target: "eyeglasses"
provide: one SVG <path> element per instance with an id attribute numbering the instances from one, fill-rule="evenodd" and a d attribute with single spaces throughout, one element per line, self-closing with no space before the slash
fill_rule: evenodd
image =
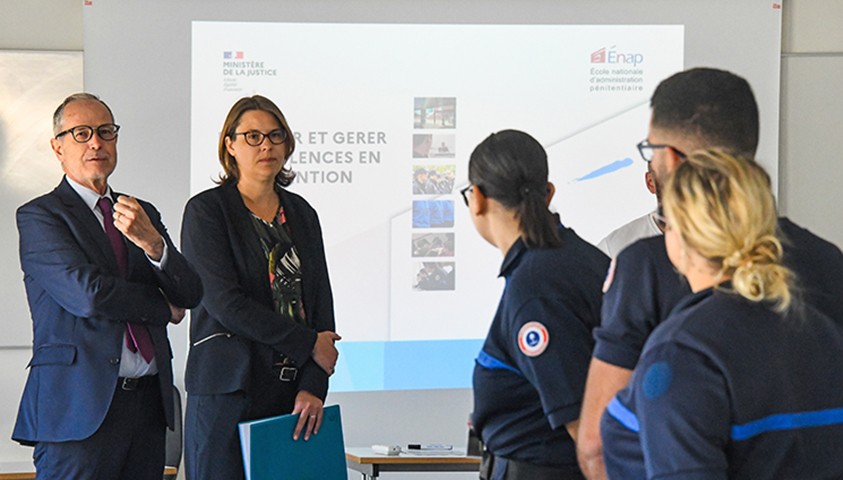
<path id="1" fill-rule="evenodd" d="M 469 184 L 468 186 L 460 190 L 460 194 L 462 197 L 466 206 L 469 206 L 468 193 L 473 189 L 474 185 Z"/>
<path id="2" fill-rule="evenodd" d="M 95 131 L 102 141 L 114 141 L 117 137 L 120 126 L 112 123 L 101 125 L 95 128 L 87 125 L 81 125 L 63 131 L 57 134 L 54 138 L 57 139 L 66 134 L 70 133 L 73 139 L 78 143 L 85 143 L 91 140 Z"/>
<path id="3" fill-rule="evenodd" d="M 460 190 L 460 193 L 466 206 L 469 206 L 469 194 L 472 190 L 476 188 L 480 193 L 485 195 L 482 188 L 478 185 L 470 184 L 468 186 Z"/>
<path id="4" fill-rule="evenodd" d="M 660 213 L 654 212 L 652 215 L 658 226 L 664 231 L 670 230 L 670 226 L 668 222 L 666 217 Z"/>
<path id="5" fill-rule="evenodd" d="M 242 134 L 247 144 L 251 146 L 259 146 L 263 143 L 264 138 L 268 138 L 270 142 L 275 145 L 279 145 L 284 143 L 288 137 L 286 130 L 278 129 L 265 134 L 265 133 L 256 130 L 252 130 L 248 132 L 232 133 L 232 138 Z"/>
<path id="6" fill-rule="evenodd" d="M 654 151 L 657 149 L 669 148 L 673 150 L 680 158 L 686 158 L 685 154 L 671 145 L 663 144 L 650 144 L 646 138 L 637 144 L 637 148 L 641 156 L 645 162 L 651 162 L 654 156 Z"/>

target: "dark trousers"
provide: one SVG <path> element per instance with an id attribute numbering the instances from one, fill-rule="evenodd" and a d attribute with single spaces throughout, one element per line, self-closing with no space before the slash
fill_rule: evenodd
<path id="1" fill-rule="evenodd" d="M 188 394 L 185 421 L 185 470 L 187 480 L 244 480 L 244 472 L 238 426 L 239 422 L 286 414 L 292 411 L 297 391 L 297 382 L 281 382 L 274 374 L 256 383 L 248 394 L 243 391 L 214 395 L 200 395 Z"/>
<path id="2" fill-rule="evenodd" d="M 78 441 L 54 442 L 37 442 L 33 456 L 38 480 L 161 480 L 165 461 L 165 432 L 166 426 L 158 377 L 145 378 L 136 390 L 128 391 L 117 387 L 111 405 L 101 426 L 91 437 Z"/>
<path id="3" fill-rule="evenodd" d="M 554 467 L 538 465 L 494 456 L 491 452 L 485 450 L 481 463 L 479 479 L 484 480 L 585 480 L 578 466 L 568 466 Z"/>

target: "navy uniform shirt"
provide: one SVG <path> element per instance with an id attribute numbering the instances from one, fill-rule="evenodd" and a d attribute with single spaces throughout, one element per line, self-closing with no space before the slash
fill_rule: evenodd
<path id="1" fill-rule="evenodd" d="M 590 333 L 599 320 L 602 282 L 610 260 L 603 253 L 577 236 L 571 229 L 560 228 L 562 247 L 551 249 L 528 249 L 520 239 L 507 251 L 499 275 L 506 277 L 506 285 L 494 319 L 474 370 L 474 425 L 488 449 L 497 456 L 545 466 L 577 465 L 574 443 L 563 426 L 578 418 L 593 342 Z"/>
<path id="2" fill-rule="evenodd" d="M 609 286 L 603 300 L 601 326 L 594 331 L 596 342 L 594 356 L 602 361 L 631 370 L 635 367 L 642 349 L 650 333 L 664 320 L 679 301 L 690 293 L 690 288 L 669 262 L 662 235 L 641 240 L 624 249 L 619 255 L 607 282 Z M 843 255 L 839 248 L 784 218 L 780 218 L 778 224 L 784 251 L 783 263 L 796 274 L 795 295 L 834 319 L 843 321 Z"/>
<path id="3" fill-rule="evenodd" d="M 629 386 L 610 403 L 601 421 L 605 462 L 609 478 L 630 479 L 648 478 L 671 479 L 796 479 L 843 478 L 843 333 L 841 324 L 807 305 L 779 315 L 766 304 L 749 301 L 728 290 L 728 283 L 717 289 L 708 289 L 686 298 L 648 340 Z"/>

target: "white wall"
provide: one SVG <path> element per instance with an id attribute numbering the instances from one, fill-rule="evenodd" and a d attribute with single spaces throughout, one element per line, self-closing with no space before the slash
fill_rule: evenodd
<path id="1" fill-rule="evenodd" d="M 843 21 L 843 3 L 838 0 L 795 0 L 786 4 L 787 10 L 783 18 L 782 73 L 780 141 L 780 209 L 795 221 L 839 245 L 843 245 L 843 217 L 840 206 L 843 202 L 843 169 L 840 164 L 843 153 L 843 81 L 843 30 L 839 29 Z"/>
<path id="2" fill-rule="evenodd" d="M 843 135 L 838 131 L 843 119 L 843 47 L 843 3 L 836 0 L 795 0 L 783 2 L 783 41 L 779 190 L 780 208 L 796 222 L 843 246 L 843 226 L 839 205 L 843 204 L 843 169 L 838 158 L 843 150 Z M 405 443 L 409 441 L 437 441 L 462 445 L 465 440 L 465 421 L 471 406 L 471 391 L 463 389 L 410 392 L 387 392 L 376 397 L 347 393 L 329 395 L 328 403 L 342 403 L 347 445 L 366 445 L 376 438 L 384 443 Z M 32 49 L 37 50 L 82 50 L 82 0 L 0 0 L 0 50 Z M 7 440 L 13 424 L 29 354 L 26 349 L 0 349 L 0 461 L 18 461 L 27 459 L 32 450 L 18 447 Z M 436 476 L 443 479 L 473 478 L 471 473 Z M 394 474 L 381 476 L 384 480 L 420 477 Z M 400 432 L 412 432 L 410 438 Z M 0 228 L 15 228 L 4 224 Z"/>
<path id="3" fill-rule="evenodd" d="M 0 50 L 52 50 L 81 51 L 83 42 L 82 13 L 82 0 L 27 0 L 23 2 L 12 0 L 0 0 Z M 22 447 L 10 440 L 19 402 L 27 372 L 25 368 L 31 355 L 30 348 L 0 348 L 0 462 L 28 460 L 33 449 Z M 3 322 L 22 321 L 26 319 L 4 317 L 0 318 L 0 331 L 7 327 Z M 0 228 L 5 229 L 15 229 L 13 220 L 4 218 Z M 0 72 L 0 76 L 14 77 L 14 72 Z M 16 256 L 16 252 L 3 252 L 2 255 L 11 254 Z M 50 118 L 44 119 L 49 125 Z"/>

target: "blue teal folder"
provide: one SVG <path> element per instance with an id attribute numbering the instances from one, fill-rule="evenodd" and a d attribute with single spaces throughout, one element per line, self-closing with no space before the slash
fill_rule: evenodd
<path id="1" fill-rule="evenodd" d="M 293 431 L 300 415 L 285 415 L 258 420 L 240 423 L 239 428 L 246 480 L 320 480 L 347 479 L 347 473 L 340 410 L 338 404 L 324 408 L 323 421 L 318 434 L 305 441 L 301 435 L 297 441 L 292 439 Z"/>

